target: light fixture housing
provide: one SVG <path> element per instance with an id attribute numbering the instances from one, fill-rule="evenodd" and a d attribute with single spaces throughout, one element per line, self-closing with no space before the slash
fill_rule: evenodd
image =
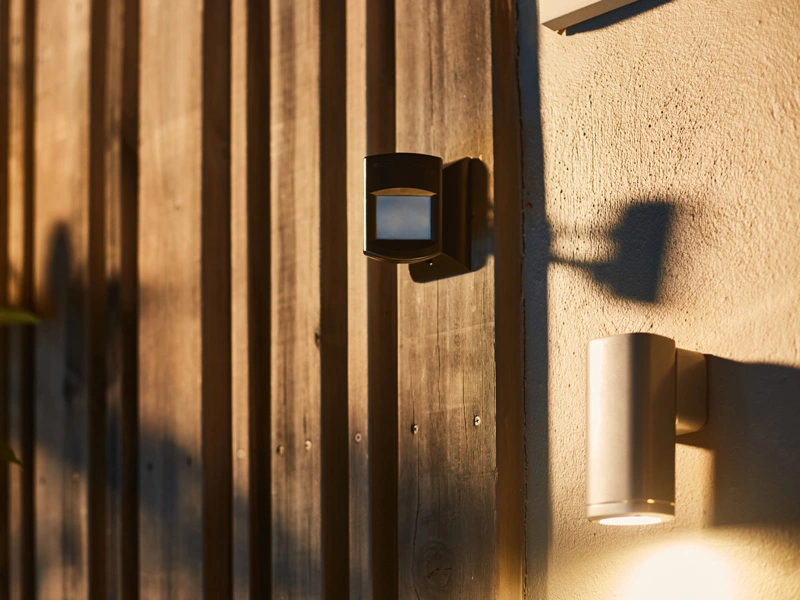
<path id="1" fill-rule="evenodd" d="M 369 258 L 399 264 L 408 263 L 411 276 L 417 282 L 431 281 L 469 272 L 471 268 L 471 215 L 469 205 L 469 185 L 470 159 L 466 158 L 444 166 L 441 157 L 410 153 L 392 153 L 365 157 L 365 190 L 364 207 L 365 227 L 364 252 Z"/>
<path id="2" fill-rule="evenodd" d="M 707 420 L 707 391 L 705 358 L 703 354 L 676 348 L 674 340 L 650 333 L 634 333 L 613 336 L 590 341 L 588 354 L 587 515 L 590 520 L 611 525 L 633 525 L 652 524 L 672 520 L 675 513 L 675 436 L 698 431 Z"/>
<path id="3" fill-rule="evenodd" d="M 539 7 L 541 23 L 552 30 L 559 31 L 588 20 L 626 5 L 633 3 L 637 0 L 540 0 Z"/>
<path id="4" fill-rule="evenodd" d="M 365 235 L 364 254 L 373 259 L 397 263 L 413 263 L 431 259 L 442 252 L 442 158 L 434 156 L 408 153 L 394 153 L 365 157 Z"/>

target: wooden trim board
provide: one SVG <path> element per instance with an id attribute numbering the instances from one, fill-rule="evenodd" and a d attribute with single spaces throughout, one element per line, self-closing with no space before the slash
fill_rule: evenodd
<path id="1" fill-rule="evenodd" d="M 556 31 L 562 30 L 634 2 L 637 0 L 540 0 L 539 7 L 541 23 L 547 27 Z"/>

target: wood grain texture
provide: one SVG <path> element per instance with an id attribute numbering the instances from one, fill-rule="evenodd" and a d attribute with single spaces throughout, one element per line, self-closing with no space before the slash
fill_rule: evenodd
<path id="1" fill-rule="evenodd" d="M 526 474 L 524 390 L 524 333 L 522 275 L 522 175 L 519 93 L 517 77 L 516 6 L 514 0 L 499 0 L 492 3 L 493 127 L 496 263 L 495 267 L 496 299 L 497 431 L 497 522 L 498 598 L 522 599 L 524 592 L 525 562 L 525 526 Z"/>
<path id="2" fill-rule="evenodd" d="M 396 7 L 397 89 L 397 150 L 441 155 L 446 162 L 470 156 L 481 161 L 473 164 L 473 273 L 428 284 L 414 284 L 405 269 L 398 270 L 398 386 L 400 423 L 399 468 L 399 597 L 404 598 L 497 598 L 495 452 L 494 271 L 491 212 L 492 134 L 491 18 L 489 2 L 398 0 Z"/>
<path id="3" fill-rule="evenodd" d="M 13 0 L 9 5 L 9 20 L 8 191 L 9 238 L 8 255 L 9 266 L 8 295 L 11 305 L 32 307 L 33 295 L 33 132 L 34 62 L 35 18 L 33 3 L 22 0 Z M 18 600 L 32 598 L 34 591 L 34 505 L 33 430 L 34 334 L 31 327 L 13 329 L 10 347 L 9 420 L 10 442 L 27 468 L 10 470 L 9 495 L 10 556 L 9 561 L 9 597 Z"/>
<path id="4" fill-rule="evenodd" d="M 35 500 L 36 538 L 36 594 L 48 598 L 86 598 L 89 592 L 88 551 L 89 393 L 91 351 L 89 291 L 89 129 L 90 4 L 77 1 L 38 3 L 37 17 L 35 127 L 34 233 L 35 237 L 35 303 L 46 319 L 36 330 L 35 395 L 36 399 Z"/>
<path id="5" fill-rule="evenodd" d="M 202 1 L 173 3 L 145 0 L 141 2 L 139 236 L 139 409 L 140 443 L 139 470 L 140 595 L 144 598 L 203 598 L 203 566 L 202 388 L 202 316 L 201 312 L 202 196 Z"/>
<path id="6" fill-rule="evenodd" d="M 247 106 L 248 84 L 247 77 L 248 55 L 248 6 L 246 0 L 235 0 L 232 4 L 232 69 L 231 92 L 232 113 L 231 134 L 231 285 L 232 439 L 234 452 L 233 469 L 233 556 L 234 600 L 250 599 L 250 519 L 251 509 L 249 492 L 251 463 L 250 444 L 250 375 L 249 317 L 250 303 L 248 269 L 248 196 L 247 173 L 248 163 Z"/>
<path id="7" fill-rule="evenodd" d="M 347 134 L 346 138 L 347 152 L 347 310 L 348 330 L 347 345 L 349 464 L 349 547 L 350 599 L 372 599 L 371 534 L 369 452 L 368 374 L 367 258 L 363 255 L 363 200 L 364 186 L 363 160 L 367 152 L 367 2 L 363 0 L 347 0 L 347 52 L 346 56 L 347 82 Z"/>
<path id="8" fill-rule="evenodd" d="M 271 365 L 272 378 L 271 409 L 272 441 L 272 594 L 275 599 L 320 597 L 322 592 L 320 477 L 320 240 L 320 93 L 319 80 L 320 24 L 319 3 L 315 0 L 272 0 L 270 75 L 271 79 L 271 279 L 273 283 Z"/>

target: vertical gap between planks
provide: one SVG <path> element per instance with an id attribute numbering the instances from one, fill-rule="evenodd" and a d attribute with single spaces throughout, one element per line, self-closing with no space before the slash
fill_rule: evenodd
<path id="1" fill-rule="evenodd" d="M 109 17 L 113 9 L 106 0 L 93 0 L 91 4 L 89 60 L 89 220 L 88 289 L 84 292 L 88 301 L 89 339 L 89 361 L 87 375 L 88 399 L 88 576 L 88 598 L 95 600 L 106 597 L 108 593 L 106 563 L 113 563 L 114 547 L 107 547 L 106 531 L 113 517 L 106 504 L 110 489 L 106 489 L 106 481 L 108 458 L 106 454 L 106 418 L 109 411 L 105 401 L 114 402 L 114 398 L 106 393 L 105 335 L 106 303 L 106 235 L 107 191 L 106 152 L 112 150 L 107 144 L 113 138 L 107 127 L 107 110 L 111 109 L 107 85 L 107 68 L 114 60 L 110 53 Z"/>
<path id="2" fill-rule="evenodd" d="M 105 366 L 98 410 L 93 412 L 94 426 L 104 426 L 103 441 L 97 433 L 91 445 L 94 453 L 105 442 L 105 461 L 93 459 L 93 486 L 91 502 L 101 503 L 99 496 L 105 495 L 105 520 L 100 510 L 94 513 L 92 543 L 99 538 L 104 545 L 90 546 L 92 597 L 129 599 L 138 597 L 136 457 L 136 271 L 136 162 L 137 150 L 136 113 L 138 106 L 138 0 L 112 0 L 106 5 L 95 3 L 92 46 L 92 195 L 105 209 L 95 212 L 92 256 L 104 258 L 103 273 L 96 273 L 92 291 L 99 296 L 93 317 L 103 330 L 96 341 L 99 352 L 94 364 Z"/>
<path id="3" fill-rule="evenodd" d="M 323 596 L 328 599 L 345 598 L 349 595 L 349 528 L 348 377 L 347 260 L 342 258 L 347 245 L 347 211 L 346 44 L 346 0 L 321 0 L 320 5 L 320 193 L 320 286 L 321 452 L 321 484 L 323 571 Z"/>
<path id="4" fill-rule="evenodd" d="M 24 327 L 21 343 L 20 401 L 21 405 L 20 428 L 22 462 L 26 466 L 22 474 L 22 511 L 21 578 L 22 598 L 33 599 L 36 593 L 36 525 L 35 494 L 36 468 L 34 455 L 36 426 L 35 387 L 36 336 L 33 327 Z M 24 22 L 24 64 L 25 80 L 23 136 L 23 167 L 24 189 L 23 193 L 24 251 L 22 285 L 22 295 L 24 306 L 32 308 L 35 301 L 34 275 L 35 255 L 35 218 L 36 214 L 35 149 L 36 124 L 35 95 L 36 84 L 37 0 L 31 0 L 23 4 Z"/>
<path id="5" fill-rule="evenodd" d="M 11 64 L 13 79 L 11 87 L 10 118 L 12 147 L 9 196 L 13 210 L 14 257 L 12 267 L 14 271 L 12 281 L 14 303 L 29 309 L 33 308 L 34 196 L 34 142 L 35 28 L 37 3 L 33 0 L 13 0 L 10 4 L 10 16 L 13 26 Z M 11 597 L 22 600 L 33 599 L 35 592 L 35 547 L 34 492 L 35 470 L 33 453 L 34 445 L 34 382 L 35 334 L 31 325 L 14 329 L 13 407 L 14 411 L 14 438 L 18 444 L 17 450 L 25 467 L 12 475 L 12 518 L 16 520 L 12 552 Z"/>
<path id="6" fill-rule="evenodd" d="M 202 70 L 202 248 L 201 252 L 202 390 L 203 522 L 204 595 L 209 599 L 230 598 L 233 593 L 232 519 L 233 515 L 232 469 L 231 276 L 231 165 L 230 154 L 231 130 L 231 0 L 206 0 L 203 13 Z"/>
<path id="7" fill-rule="evenodd" d="M 10 147 L 9 132 L 10 68 L 10 14 L 8 2 L 0 2 L 0 9 L 0 306 L 7 307 L 9 291 L 7 283 L 9 270 L 9 182 L 8 178 Z M 0 596 L 7 598 L 9 594 L 9 585 L 11 526 L 9 507 L 9 476 L 12 465 L 0 462 Z M 10 419 L 11 415 L 9 381 L 9 335 L 6 327 L 0 324 L 0 442 L 4 447 L 9 445 L 10 437 Z"/>
<path id="8" fill-rule="evenodd" d="M 524 343 L 522 271 L 522 191 L 519 95 L 517 78 L 516 7 L 513 0 L 500 0 L 493 3 L 493 59 L 495 199 L 496 296 L 497 441 L 498 598 L 522 599 L 524 591 L 525 555 L 525 421 L 523 384 L 524 362 Z"/>
<path id="9" fill-rule="evenodd" d="M 138 485 L 139 449 L 138 370 L 139 339 L 138 334 L 138 299 L 139 295 L 138 254 L 139 217 L 138 206 L 139 171 L 139 14 L 140 0 L 124 0 L 123 23 L 122 90 L 120 124 L 119 188 L 119 267 L 120 271 L 119 292 L 119 329 L 121 350 L 119 363 L 121 440 L 118 447 L 120 451 L 120 503 L 118 509 L 121 515 L 121 600 L 139 600 L 139 490 Z"/>
<path id="10" fill-rule="evenodd" d="M 249 543 L 250 593 L 253 600 L 270 598 L 272 594 L 271 519 L 272 512 L 271 483 L 271 392 L 270 388 L 271 352 L 271 253 L 269 235 L 271 230 L 270 209 L 270 24 L 271 12 L 270 3 L 259 0 L 247 0 L 246 131 L 247 256 L 248 330 L 249 470 L 250 539 Z"/>
<path id="11" fill-rule="evenodd" d="M 369 260 L 368 265 L 368 356 L 369 436 L 373 588 L 371 597 L 390 600 L 398 597 L 398 436 L 397 267 L 392 264 Z M 367 3 L 366 48 L 367 68 L 367 155 L 395 152 L 396 107 L 395 34 L 395 0 L 379 0 Z"/>

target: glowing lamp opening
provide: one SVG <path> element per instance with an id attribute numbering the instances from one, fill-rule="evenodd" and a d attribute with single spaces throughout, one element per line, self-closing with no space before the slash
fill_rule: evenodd
<path id="1" fill-rule="evenodd" d="M 642 515 L 633 515 L 631 516 L 610 517 L 599 520 L 600 524 L 608 525 L 623 526 L 648 525 L 662 523 L 662 518 L 654 516 Z"/>

